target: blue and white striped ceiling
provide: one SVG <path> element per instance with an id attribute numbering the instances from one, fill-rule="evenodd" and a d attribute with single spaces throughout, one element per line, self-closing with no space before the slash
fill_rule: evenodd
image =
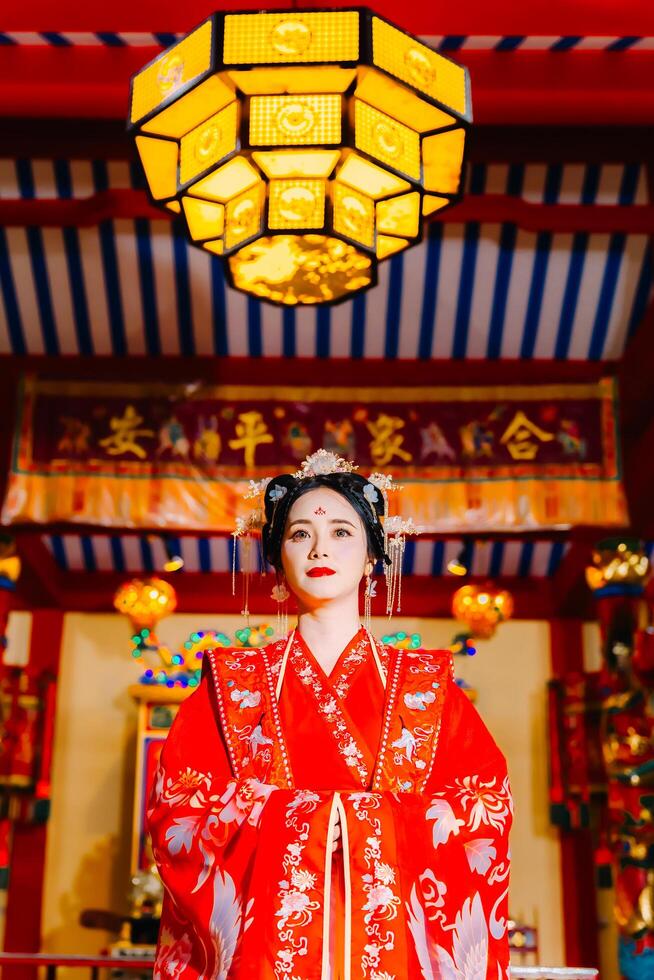
<path id="1" fill-rule="evenodd" d="M 593 50 L 617 51 L 654 49 L 654 36 L 616 36 L 600 35 L 590 36 L 556 35 L 546 36 L 494 35 L 442 35 L 438 36 L 423 36 L 422 41 L 440 51 L 491 50 L 500 52 L 522 50 L 576 51 Z M 167 32 L 59 32 L 12 31 L 0 33 L 0 45 L 46 46 L 63 47 L 77 46 L 142 47 L 160 46 L 164 49 L 185 35 Z"/>
<path id="2" fill-rule="evenodd" d="M 120 536 L 65 534 L 44 536 L 43 540 L 59 568 L 68 571 L 113 571 L 130 574 L 152 573 L 161 571 L 167 558 L 166 548 L 160 536 L 124 535 Z M 473 544 L 471 554 L 471 575 L 482 576 L 552 577 L 569 547 L 568 543 L 541 541 L 497 541 Z M 169 553 L 179 555 L 184 559 L 184 572 L 228 572 L 232 569 L 233 537 L 167 537 Z M 416 541 L 408 539 L 403 565 L 405 574 L 441 576 L 446 573 L 448 562 L 458 556 L 463 546 L 462 540 Z"/>
<path id="3" fill-rule="evenodd" d="M 527 232 L 508 224 L 431 224 L 425 242 L 380 264 L 379 286 L 334 308 L 281 310 L 227 288 L 221 261 L 190 245 L 172 221 L 142 219 L 108 221 L 86 228 L 0 228 L 0 353 L 110 355 L 142 354 L 277 357 L 431 358 L 618 359 L 644 313 L 652 288 L 651 252 L 645 235 Z M 513 194 L 533 203 L 640 204 L 648 202 L 644 168 L 637 165 L 477 165 L 467 172 L 467 194 Z M 110 189 L 141 187 L 140 176 L 126 162 L 0 159 L 0 196 L 11 199 L 79 198 Z"/>

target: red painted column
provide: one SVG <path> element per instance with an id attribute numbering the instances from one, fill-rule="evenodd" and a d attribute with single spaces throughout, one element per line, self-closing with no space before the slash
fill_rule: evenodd
<path id="1" fill-rule="evenodd" d="M 596 876 L 593 841 L 589 830 L 577 829 L 568 831 L 560 829 L 561 875 L 566 966 L 575 967 L 594 967 L 599 969 L 599 930 L 596 899 Z M 574 619 L 555 619 L 550 621 L 550 641 L 552 674 L 555 678 L 569 671 L 583 671 L 583 644 L 582 621 Z"/>
<path id="2" fill-rule="evenodd" d="M 3 949 L 7 952 L 39 952 L 41 944 L 41 920 L 44 884 L 47 825 L 18 821 L 14 824 L 13 839 L 10 857 L 9 884 Z M 63 624 L 63 612 L 59 610 L 36 610 L 32 615 L 29 661 L 26 670 L 32 678 L 56 677 L 58 675 Z M 5 966 L 2 972 L 3 980 L 36 980 L 37 968 L 22 966 Z M 51 752 L 52 745 L 45 745 L 44 752 Z"/>

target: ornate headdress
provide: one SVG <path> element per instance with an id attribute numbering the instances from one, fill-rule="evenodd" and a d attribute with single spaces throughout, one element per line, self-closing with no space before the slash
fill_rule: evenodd
<path id="1" fill-rule="evenodd" d="M 359 500 L 364 499 L 370 507 L 373 526 L 377 526 L 379 556 L 383 561 L 387 590 L 386 613 L 391 617 L 394 611 L 401 612 L 401 587 L 402 565 L 407 535 L 419 534 L 422 529 L 414 524 L 412 519 L 405 520 L 399 516 L 389 516 L 389 493 L 401 489 L 389 475 L 375 472 L 366 479 L 355 471 L 359 470 L 355 464 L 325 449 L 319 449 L 305 459 L 294 474 L 250 482 L 244 498 L 257 501 L 255 507 L 247 514 L 237 517 L 234 538 L 232 573 L 233 595 L 236 591 L 236 562 L 237 540 L 244 542 L 240 565 L 244 578 L 244 607 L 241 613 L 247 618 L 249 614 L 248 604 L 252 538 L 256 535 L 259 539 L 261 567 L 265 569 L 265 559 L 261 542 L 261 532 L 264 526 L 273 524 L 277 507 L 286 498 L 290 489 L 307 479 L 336 474 L 353 474 L 358 489 Z M 280 605 L 285 603 L 289 596 L 288 590 L 279 579 L 271 594 Z M 369 619 L 371 599 L 375 596 L 375 583 L 368 577 L 366 585 L 366 619 Z"/>

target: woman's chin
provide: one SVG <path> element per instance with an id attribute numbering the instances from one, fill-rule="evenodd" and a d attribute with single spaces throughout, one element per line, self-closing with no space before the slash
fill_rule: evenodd
<path id="1" fill-rule="evenodd" d="M 348 591 L 355 591 L 354 589 L 350 590 L 344 590 L 342 581 L 339 580 L 337 576 L 325 576 L 313 578 L 307 577 L 302 584 L 302 591 L 306 597 L 316 600 L 325 601 L 340 598 Z"/>

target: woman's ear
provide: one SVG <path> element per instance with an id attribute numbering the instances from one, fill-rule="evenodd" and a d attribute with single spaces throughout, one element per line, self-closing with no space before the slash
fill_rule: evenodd
<path id="1" fill-rule="evenodd" d="M 364 570 L 364 575 L 371 575 L 374 568 L 374 561 L 369 557 L 365 565 Z"/>

